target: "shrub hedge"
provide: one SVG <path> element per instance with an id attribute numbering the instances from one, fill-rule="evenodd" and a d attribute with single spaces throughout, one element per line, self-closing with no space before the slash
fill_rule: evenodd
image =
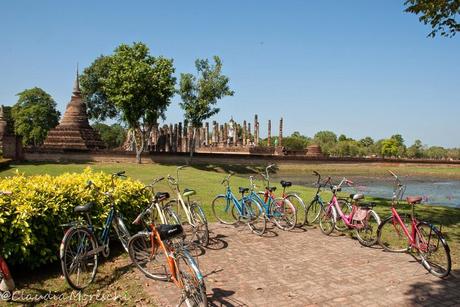
<path id="1" fill-rule="evenodd" d="M 88 180 L 92 180 L 103 191 L 111 191 L 111 175 L 101 172 L 93 172 L 89 167 L 81 173 L 68 173 L 57 176 L 43 175 L 27 177 L 23 174 L 18 173 L 14 176 L 5 178 L 0 180 L 0 191 L 11 191 L 12 195 L 0 195 L 0 253 L 13 265 L 23 265 L 29 268 L 34 268 L 58 260 L 59 245 L 64 233 L 64 229 L 61 225 L 77 219 L 78 215 L 73 212 L 74 207 L 92 201 L 97 202 L 91 211 L 92 223 L 101 228 L 109 209 L 109 201 L 107 197 L 85 188 Z M 148 204 L 148 195 L 143 189 L 143 183 L 129 179 L 116 179 L 113 193 L 116 207 L 124 216 L 128 227 L 137 214 Z"/>

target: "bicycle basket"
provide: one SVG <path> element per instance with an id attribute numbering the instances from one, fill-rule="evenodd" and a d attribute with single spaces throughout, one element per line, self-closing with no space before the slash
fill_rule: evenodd
<path id="1" fill-rule="evenodd" d="M 353 220 L 356 221 L 362 221 L 366 218 L 368 210 L 369 209 L 365 208 L 358 207 L 358 208 L 353 216 Z"/>
<path id="2" fill-rule="evenodd" d="M 161 240 L 168 240 L 178 236 L 182 234 L 183 233 L 183 229 L 181 225 L 179 224 L 173 225 L 169 225 L 163 224 L 156 227 L 156 229 L 160 236 Z"/>

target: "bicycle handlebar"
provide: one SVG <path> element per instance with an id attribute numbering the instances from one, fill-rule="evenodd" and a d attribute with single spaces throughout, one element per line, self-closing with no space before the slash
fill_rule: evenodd
<path id="1" fill-rule="evenodd" d="M 225 182 L 229 183 L 229 181 L 230 177 L 234 175 L 234 173 L 230 173 L 222 180 L 221 184 L 224 184 Z"/>

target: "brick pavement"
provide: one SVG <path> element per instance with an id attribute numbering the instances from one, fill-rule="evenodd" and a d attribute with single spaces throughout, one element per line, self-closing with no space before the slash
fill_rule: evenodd
<path id="1" fill-rule="evenodd" d="M 329 306 L 358 305 L 375 306 L 408 306 L 413 305 L 460 306 L 460 279 L 456 277 L 441 280 L 429 274 L 414 258 L 407 254 L 386 253 L 379 248 L 365 248 L 348 236 L 333 235 L 328 237 L 322 234 L 319 229 L 299 229 L 289 232 L 285 232 L 271 227 L 264 237 L 253 235 L 245 225 L 235 227 L 217 224 L 210 224 L 212 242 L 204 254 L 196 257 L 205 276 L 208 298 L 212 306 L 307 306 L 312 305 Z M 179 290 L 170 282 L 152 281 L 145 282 L 146 290 L 159 306 L 174 306 L 178 304 Z"/>

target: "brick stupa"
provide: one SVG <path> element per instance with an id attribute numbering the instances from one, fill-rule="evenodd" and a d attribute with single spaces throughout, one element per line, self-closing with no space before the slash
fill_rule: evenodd
<path id="1" fill-rule="evenodd" d="M 49 131 L 46 139 L 42 148 L 49 150 L 70 151 L 85 151 L 101 149 L 105 147 L 98 133 L 90 126 L 86 110 L 86 105 L 82 100 L 79 84 L 79 80 L 78 71 L 73 90 L 73 94 L 59 125 Z"/>

